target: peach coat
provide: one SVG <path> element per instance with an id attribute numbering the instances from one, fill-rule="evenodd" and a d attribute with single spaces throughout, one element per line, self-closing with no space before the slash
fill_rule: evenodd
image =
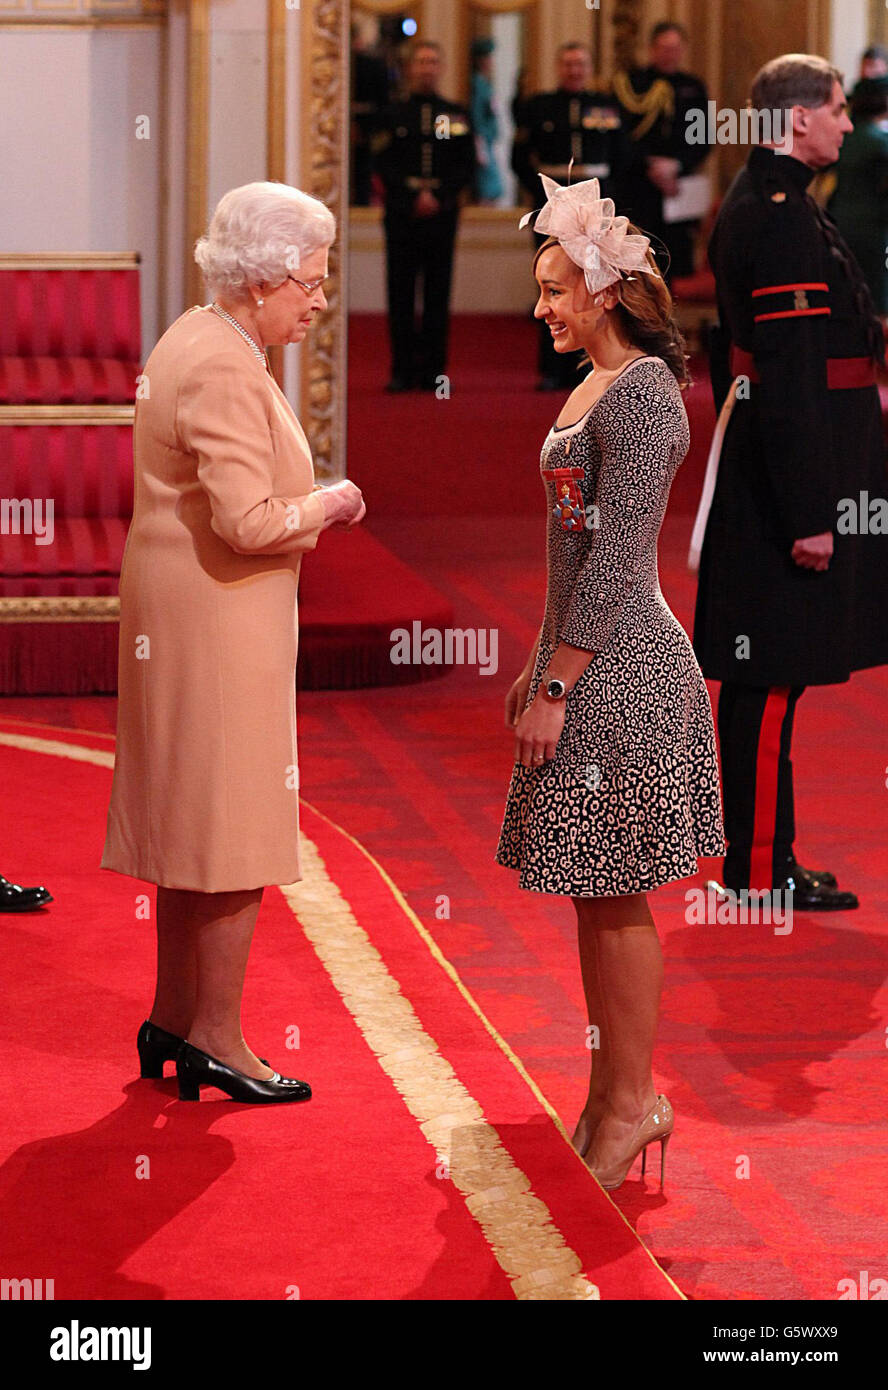
<path id="1" fill-rule="evenodd" d="M 300 878 L 295 677 L 298 634 L 297 589 L 302 554 L 315 548 L 325 518 L 306 437 L 283 393 L 236 330 L 205 305 L 189 310 L 173 323 L 156 345 L 143 371 L 148 393 L 136 403 L 134 434 L 135 503 L 122 563 L 117 748 L 102 867 L 167 887 L 214 892 L 293 882 Z"/>

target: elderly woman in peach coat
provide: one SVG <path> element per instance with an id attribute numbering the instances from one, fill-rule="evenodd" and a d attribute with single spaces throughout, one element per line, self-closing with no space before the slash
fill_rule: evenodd
<path id="1" fill-rule="evenodd" d="M 365 513 L 360 491 L 350 482 L 316 488 L 309 446 L 298 420 L 267 366 L 266 345 L 301 342 L 326 304 L 323 287 L 336 223 L 324 204 L 287 185 L 261 182 L 234 189 L 223 197 L 195 253 L 214 301 L 183 313 L 162 336 L 144 367 L 148 391 L 135 407 L 135 507 L 122 565 L 117 750 L 102 867 L 156 884 L 157 978 L 154 1005 L 137 1038 L 142 1076 L 162 1076 L 164 1060 L 176 1060 L 180 1099 L 197 1101 L 201 1084 L 218 1087 L 238 1101 L 276 1102 L 309 1099 L 309 1084 L 279 1074 L 251 1050 L 241 1032 L 241 997 L 250 945 L 264 886 L 297 881 L 300 873 L 295 692 L 298 581 L 301 561 L 330 525 L 354 526 Z"/>

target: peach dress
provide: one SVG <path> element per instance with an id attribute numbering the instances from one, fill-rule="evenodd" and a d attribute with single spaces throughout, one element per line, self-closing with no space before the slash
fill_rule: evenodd
<path id="1" fill-rule="evenodd" d="M 295 680 L 298 633 L 297 590 L 302 554 L 315 548 L 325 518 L 306 437 L 286 398 L 245 340 L 207 305 L 189 310 L 173 323 L 156 345 L 143 371 L 148 392 L 136 403 L 134 437 L 135 505 L 122 563 L 117 745 L 102 867 L 170 888 L 217 892 L 293 882 L 300 878 Z"/>

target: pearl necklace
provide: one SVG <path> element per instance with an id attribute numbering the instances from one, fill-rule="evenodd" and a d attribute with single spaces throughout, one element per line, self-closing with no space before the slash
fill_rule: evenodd
<path id="1" fill-rule="evenodd" d="M 248 344 L 260 363 L 269 371 L 267 358 L 264 352 L 250 335 L 236 319 L 214 301 L 210 307 L 214 311 L 237 331 Z"/>

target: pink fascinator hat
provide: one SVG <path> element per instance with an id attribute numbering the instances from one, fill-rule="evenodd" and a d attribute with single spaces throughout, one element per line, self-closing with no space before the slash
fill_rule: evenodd
<path id="1" fill-rule="evenodd" d="M 613 199 L 601 199 L 599 180 L 594 178 L 563 187 L 544 174 L 540 174 L 548 201 L 536 216 L 535 231 L 555 237 L 571 260 L 583 270 L 589 292 L 595 294 L 621 279 L 625 272 L 657 273 L 647 260 L 650 243 L 649 237 L 638 234 L 628 234 L 629 220 L 624 216 L 616 216 Z M 524 228 L 535 214 L 531 211 L 521 219 L 519 226 Z"/>

